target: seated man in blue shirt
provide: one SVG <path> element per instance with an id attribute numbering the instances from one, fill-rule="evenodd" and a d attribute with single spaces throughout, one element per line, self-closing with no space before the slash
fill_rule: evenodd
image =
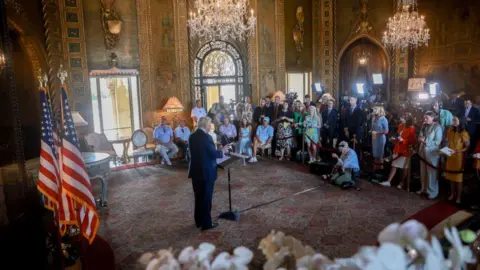
<path id="1" fill-rule="evenodd" d="M 256 131 L 256 135 L 254 139 L 253 153 L 253 157 L 248 161 L 252 163 L 257 162 L 256 156 L 257 152 L 257 149 L 260 148 L 263 150 L 269 146 L 271 147 L 271 142 L 273 138 L 274 133 L 274 129 L 270 124 L 269 126 L 270 118 L 267 116 L 263 118 L 263 122 L 261 126 L 258 126 Z"/>
<path id="2" fill-rule="evenodd" d="M 156 151 L 159 152 L 162 157 L 162 164 L 166 163 L 170 166 L 172 166 L 171 160 L 169 159 L 178 153 L 178 148 L 173 142 L 173 132 L 170 126 L 166 125 L 166 118 L 163 117 L 161 121 L 161 125 L 157 126 L 154 131 L 153 137 L 157 144 Z"/>
<path id="3" fill-rule="evenodd" d="M 230 124 L 230 119 L 226 116 L 223 121 L 225 123 L 219 127 L 221 142 L 223 146 L 234 142 L 236 138 L 237 134 L 236 128 L 231 122 Z"/>
<path id="4" fill-rule="evenodd" d="M 335 166 L 338 173 L 332 177 L 333 182 L 343 188 L 351 187 L 355 185 L 355 180 L 356 176 L 358 176 L 360 172 L 359 161 L 356 153 L 353 149 L 349 148 L 348 143 L 345 141 L 340 142 L 338 147 L 341 153 L 340 157 L 334 153 L 332 155 L 333 158 L 337 159 L 337 162 Z"/>
<path id="5" fill-rule="evenodd" d="M 185 125 L 185 121 L 184 119 L 180 119 L 179 124 L 179 126 L 175 128 L 175 142 L 182 150 L 183 157 L 187 162 L 188 158 L 187 156 L 188 146 L 188 142 L 190 135 L 190 129 L 186 126 Z"/>

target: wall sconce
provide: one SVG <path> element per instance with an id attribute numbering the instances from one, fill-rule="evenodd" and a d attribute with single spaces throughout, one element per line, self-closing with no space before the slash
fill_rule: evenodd
<path id="1" fill-rule="evenodd" d="M 2 50 L 0 48 L 0 72 L 2 72 L 6 65 L 6 61 L 5 56 Z"/>
<path id="2" fill-rule="evenodd" d="M 101 14 L 102 22 L 102 27 L 104 32 L 105 38 L 105 44 L 107 49 L 111 49 L 115 48 L 118 43 L 120 34 L 122 29 L 123 22 L 120 17 L 116 12 L 113 7 L 116 0 L 100 0 L 102 4 Z"/>

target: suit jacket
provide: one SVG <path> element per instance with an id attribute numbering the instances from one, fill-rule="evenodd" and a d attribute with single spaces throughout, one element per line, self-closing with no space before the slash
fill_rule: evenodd
<path id="1" fill-rule="evenodd" d="M 362 131 L 363 125 L 365 121 L 365 117 L 362 109 L 358 106 L 356 106 L 352 112 L 351 108 L 346 109 L 345 113 L 344 128 L 348 128 L 349 135 L 352 139 L 354 134 L 355 135 L 356 135 L 357 140 L 360 140 L 362 136 Z"/>
<path id="2" fill-rule="evenodd" d="M 265 116 L 269 117 L 270 118 L 270 122 L 271 122 L 273 117 L 274 111 L 274 105 L 272 102 L 269 107 L 265 106 Z"/>
<path id="3" fill-rule="evenodd" d="M 271 123 L 277 119 L 279 115 L 279 114 L 281 110 L 282 112 L 283 106 L 279 104 L 273 103 L 272 107 L 271 111 L 272 110 L 270 119 L 270 123 Z"/>
<path id="4" fill-rule="evenodd" d="M 330 138 L 334 137 L 337 128 L 338 112 L 334 107 L 328 114 L 328 108 L 326 109 L 324 109 L 321 113 L 324 126 L 327 125 L 328 125 L 328 133 L 327 133 Z"/>
<path id="5" fill-rule="evenodd" d="M 394 148 L 393 153 L 398 155 L 401 156 L 410 157 L 411 153 L 410 152 L 410 146 L 415 144 L 417 140 L 415 127 L 411 126 L 407 128 L 405 126 L 402 122 L 398 127 L 398 133 L 401 134 L 402 141 L 398 140 L 395 144 Z"/>
<path id="6" fill-rule="evenodd" d="M 467 132 L 469 133 L 470 137 L 473 137 L 475 133 L 477 121 L 479 120 L 479 112 L 476 108 L 472 106 L 466 118 L 470 118 L 472 120 L 470 121 L 466 121 L 466 119 L 465 119 L 467 127 Z"/>
<path id="7" fill-rule="evenodd" d="M 200 181 L 215 181 L 217 178 L 217 167 L 216 158 L 223 158 L 223 151 L 217 151 L 215 145 L 211 136 L 206 133 L 206 132 L 199 128 L 193 133 L 191 135 L 189 139 L 189 146 L 190 150 L 191 158 L 189 166 L 189 178 L 197 179 Z"/>
<path id="8" fill-rule="evenodd" d="M 258 106 L 257 108 L 256 106 L 253 116 L 253 122 L 255 122 L 261 124 L 262 122 L 261 114 L 262 115 L 266 115 L 267 108 L 264 106 Z"/>
<path id="9" fill-rule="evenodd" d="M 461 120 L 465 115 L 465 106 L 463 98 L 461 98 L 459 97 L 452 101 L 451 108 L 451 110 L 452 114 L 460 118 Z"/>

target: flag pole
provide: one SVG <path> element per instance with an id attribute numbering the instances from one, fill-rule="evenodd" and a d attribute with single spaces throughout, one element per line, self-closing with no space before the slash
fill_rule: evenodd
<path id="1" fill-rule="evenodd" d="M 56 230 L 57 238 L 58 250 L 60 261 L 60 269 L 65 269 L 64 264 L 64 259 L 62 249 L 62 237 L 60 232 L 61 228 L 61 224 L 60 222 L 58 205 L 60 202 L 60 198 L 57 198 L 57 202 L 54 206 L 53 211 L 54 219 L 54 223 L 56 223 Z M 46 88 L 47 87 L 48 77 L 46 73 L 42 76 L 42 71 L 43 70 L 39 69 L 39 74 L 37 78 L 38 78 L 40 87 L 39 88 L 39 92 L 44 91 L 44 92 L 48 97 L 47 101 L 49 106 L 51 111 L 51 109 L 52 108 L 51 103 L 51 98 Z M 53 117 L 53 113 L 54 112 L 50 111 L 51 115 L 52 119 Z M 59 183 L 56 184 L 60 187 Z"/>
<path id="2" fill-rule="evenodd" d="M 59 95 L 60 101 L 60 108 L 61 130 L 62 130 L 61 134 L 64 134 L 63 130 L 64 128 L 64 109 L 63 98 L 63 91 L 65 91 L 66 85 L 65 81 L 68 76 L 67 70 L 63 69 L 63 65 L 60 65 L 59 72 L 58 70 L 57 76 L 60 80 L 61 84 L 61 90 Z M 86 255 L 86 249 L 84 244 L 82 224 L 81 223 L 80 212 L 78 206 L 78 202 L 75 202 L 74 208 L 76 213 L 77 225 L 79 230 L 81 254 L 83 254 L 84 260 L 80 262 L 82 262 L 82 269 L 87 269 L 86 262 L 87 260 L 85 259 Z M 61 152 L 60 156 L 63 156 L 62 152 L 65 150 L 61 146 Z M 62 167 L 62 161 L 59 166 Z M 64 136 L 59 136 L 62 138 Z M 62 142 L 63 145 L 63 139 Z"/>

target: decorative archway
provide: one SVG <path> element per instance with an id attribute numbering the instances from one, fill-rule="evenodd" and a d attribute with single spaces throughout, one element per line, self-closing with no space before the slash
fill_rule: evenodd
<path id="1" fill-rule="evenodd" d="M 194 99 L 200 99 L 204 101 L 204 105 L 207 105 L 208 91 L 212 91 L 217 87 L 219 92 L 224 87 L 228 86 L 235 91 L 234 95 L 237 102 L 244 97 L 244 91 L 246 80 L 245 64 L 239 51 L 233 44 L 223 41 L 212 41 L 203 45 L 199 50 L 194 59 Z"/>
<path id="2" fill-rule="evenodd" d="M 391 67 L 392 69 L 391 60 L 391 56 L 380 40 L 376 37 L 368 33 L 362 33 L 355 36 L 345 43 L 338 55 L 336 64 L 335 71 L 337 75 L 336 82 L 337 87 L 336 96 L 337 101 L 340 97 L 340 93 L 344 91 L 344 89 L 340 89 L 340 80 L 341 76 L 340 71 L 341 67 L 342 59 L 345 53 L 349 48 L 357 42 L 363 39 L 367 40 L 380 49 L 383 54 L 385 58 L 385 63 L 387 78 L 384 78 L 384 84 L 386 84 L 385 92 L 386 91 L 387 100 L 389 100 L 391 95 L 390 91 L 391 79 Z"/>

